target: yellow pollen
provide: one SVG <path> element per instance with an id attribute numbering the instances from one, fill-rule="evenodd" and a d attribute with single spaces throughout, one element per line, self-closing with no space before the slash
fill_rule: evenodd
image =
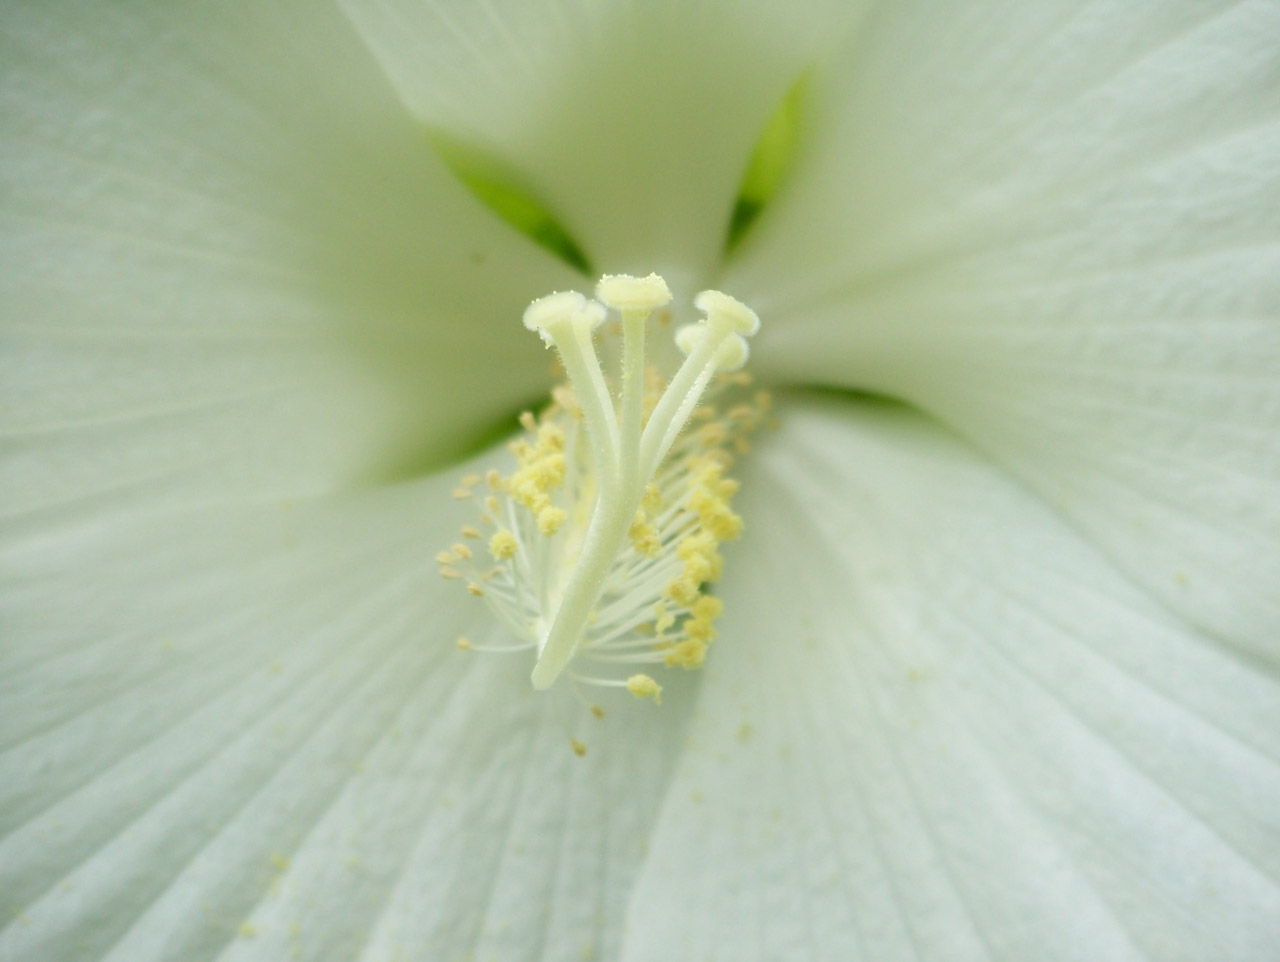
<path id="1" fill-rule="evenodd" d="M 628 532 L 636 551 L 645 557 L 652 558 L 658 557 L 661 551 L 661 542 L 656 528 L 647 522 L 644 508 L 638 509 Z"/>
<path id="2" fill-rule="evenodd" d="M 489 547 L 490 552 L 496 560 L 506 560 L 511 558 L 517 553 L 518 541 L 512 532 L 506 529 L 500 529 L 490 538 Z"/>
<path id="3" fill-rule="evenodd" d="M 549 506 L 538 511 L 536 521 L 539 532 L 545 536 L 553 535 L 560 529 L 568 514 L 561 508 Z"/>
<path id="4" fill-rule="evenodd" d="M 723 603 L 720 598 L 713 596 L 702 596 L 692 607 L 692 613 L 695 618 L 711 621 L 721 616 L 724 609 Z"/>
<path id="5" fill-rule="evenodd" d="M 689 670 L 700 668 L 704 661 L 707 648 L 703 641 L 696 639 L 690 639 L 677 644 L 669 651 L 664 660 L 664 664 L 668 667 L 677 667 Z"/>
<path id="6" fill-rule="evenodd" d="M 638 699 L 652 698 L 657 705 L 661 705 L 661 686 L 649 676 L 645 674 L 634 674 L 627 679 L 625 687 L 632 695 Z"/>
<path id="7" fill-rule="evenodd" d="M 570 741 L 571 748 L 575 755 L 581 757 L 585 756 L 587 749 L 585 744 L 576 738 L 572 738 Z"/>
<path id="8" fill-rule="evenodd" d="M 644 511 L 651 513 L 655 513 L 662 507 L 662 496 L 661 491 L 657 485 L 651 482 L 646 486 L 644 494 L 641 500 L 641 506 Z"/>
<path id="9" fill-rule="evenodd" d="M 464 636 L 461 636 L 456 639 L 455 645 L 458 650 L 466 651 L 472 650 L 473 646 L 471 641 Z"/>
<path id="10" fill-rule="evenodd" d="M 509 466 L 463 477 L 454 496 L 479 503 L 479 522 L 462 528 L 462 540 L 436 555 L 444 578 L 465 579 L 468 592 L 481 598 L 518 643 L 496 648 L 525 649 L 536 655 L 532 685 L 545 690 L 566 670 L 575 683 L 625 688 L 634 696 L 660 702 L 661 684 L 647 672 L 654 663 L 685 670 L 702 665 L 724 604 L 703 592 L 723 573 L 719 546 L 740 536 L 744 522 L 730 507 L 739 485 L 725 474 L 748 435 L 765 421 L 761 406 L 733 393 L 750 382 L 738 369 L 746 361 L 759 318 L 747 307 L 721 292 L 705 291 L 694 300 L 703 320 L 668 332 L 686 358 L 668 379 L 647 359 L 646 329 L 672 320 L 671 293 L 659 276 L 608 275 L 600 280 L 594 301 L 569 290 L 536 300 L 525 312 L 524 324 L 555 350 L 560 369 L 570 382 L 554 387 L 549 405 L 519 414 L 520 434 L 507 445 Z M 601 365 L 596 338 L 607 332 L 621 341 L 617 365 Z M 488 552 L 482 562 L 475 544 L 484 536 Z"/>
<path id="11" fill-rule="evenodd" d="M 676 617 L 668 611 L 664 602 L 659 601 L 655 607 L 657 617 L 654 623 L 654 631 L 658 634 L 662 634 L 675 624 Z"/>
<path id="12" fill-rule="evenodd" d="M 683 623 L 683 630 L 689 638 L 709 643 L 715 639 L 716 631 L 712 621 L 700 618 L 689 618 Z"/>

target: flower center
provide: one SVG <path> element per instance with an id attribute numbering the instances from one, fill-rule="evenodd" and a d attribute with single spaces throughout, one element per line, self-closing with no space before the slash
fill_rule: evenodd
<path id="1" fill-rule="evenodd" d="M 704 588 L 721 576 L 720 543 L 738 537 L 743 523 L 729 505 L 738 484 L 723 474 L 761 419 L 769 397 L 760 391 L 751 402 L 719 411 L 711 397 L 750 382 L 740 370 L 759 322 L 753 311 L 719 291 L 703 291 L 694 301 L 704 318 L 677 331 L 676 344 L 687 357 L 668 384 L 646 361 L 645 340 L 649 317 L 671 299 L 666 283 L 655 274 L 645 278 L 618 275 L 602 277 L 593 302 L 576 292 L 555 293 L 536 301 L 526 310 L 523 323 L 556 350 L 570 382 L 554 390 L 552 403 L 537 417 L 527 411 L 520 419 L 526 434 L 510 446 L 517 462 L 513 473 L 465 477 L 454 494 L 478 504 L 481 525 L 464 527 L 463 540 L 437 556 L 444 577 L 466 579 L 469 592 L 483 599 L 520 642 L 499 650 L 535 649 L 537 658 L 531 677 L 534 688 L 548 689 L 566 669 L 573 681 L 628 689 L 636 697 L 660 700 L 661 687 L 646 672 L 614 677 L 609 672 L 650 665 L 692 669 L 701 666 L 723 605 Z M 595 350 L 594 336 L 609 308 L 621 315 L 621 388 L 616 406 Z M 598 666 L 590 675 L 577 669 L 586 661 Z M 487 552 L 468 543 L 487 539 Z"/>

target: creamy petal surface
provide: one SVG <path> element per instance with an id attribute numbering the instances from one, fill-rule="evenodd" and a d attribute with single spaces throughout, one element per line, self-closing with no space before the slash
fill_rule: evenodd
<path id="1" fill-rule="evenodd" d="M 1173 610 L 1277 663 L 1280 646 L 1280 274 L 1280 7 L 1246 4 L 967 4 L 940 11 L 935 4 L 886 3 L 869 15 L 854 43 L 822 80 L 823 100 L 799 167 L 724 282 L 776 321 L 760 339 L 757 369 L 777 378 L 875 390 L 908 400 L 955 428 L 1031 485 Z"/>
<path id="2" fill-rule="evenodd" d="M 0 386 L 6 455 L 0 486 L 11 522 L 59 512 L 94 512 L 179 498 L 317 491 L 430 464 L 544 389 L 549 380 L 543 355 L 509 326 L 528 300 L 571 273 L 474 202 L 441 165 L 344 18 L 306 4 L 237 12 L 167 6 L 62 10 L 34 3 L 5 10 L 0 76 L 4 91 L 0 167 L 3 171 Z"/>
<path id="3" fill-rule="evenodd" d="M 655 269 L 686 294 L 709 284 L 717 272 L 735 198 L 752 148 L 768 116 L 788 88 L 856 22 L 863 4 L 809 0 L 793 3 L 720 0 L 536 3 L 514 0 L 466 4 L 383 0 L 343 4 L 415 114 L 466 144 L 503 161 L 507 172 L 558 216 L 599 270 L 645 274 Z"/>
<path id="4" fill-rule="evenodd" d="M 245 11 L 199 5 L 9 5 L 0 26 L 0 495 L 0 958 L 29 959 L 657 959 L 1259 959 L 1280 942 L 1280 648 L 1280 389 L 1276 7 L 880 4 L 663 3 L 286 4 Z M 622 696 L 600 721 L 528 691 L 529 661 L 455 650 L 456 637 L 505 644 L 482 607 L 438 579 L 432 559 L 466 520 L 449 489 L 468 465 L 433 473 L 549 383 L 548 358 L 518 325 L 530 299 L 585 282 L 468 196 L 428 143 L 441 135 L 488 155 L 557 217 L 603 271 L 666 271 L 677 289 L 713 279 L 759 308 L 767 323 L 752 363 L 768 380 L 879 391 L 914 403 L 974 446 L 911 413 L 865 403 L 795 404 L 746 476 L 744 546 L 729 557 L 725 619 L 693 717 L 693 684 L 671 684 L 661 708 Z M 726 271 L 720 257 L 749 148 L 779 97 L 807 69 L 814 79 L 796 168 Z"/>
<path id="5" fill-rule="evenodd" d="M 628 896 L 690 698 L 658 710 L 625 697 L 599 721 L 579 710 L 565 718 L 589 747 L 585 759 L 571 753 L 553 702 L 528 691 L 528 662 L 457 651 L 454 638 L 503 642 L 487 611 L 462 601 L 438 578 L 427 547 L 456 536 L 457 512 L 445 510 L 451 477 L 315 502 L 202 512 L 110 526 L 24 558 L 24 579 L 3 588 L 7 630 L 0 730 L 0 883 L 6 917 L 0 936 L 0 959 L 86 959 L 299 958 L 318 959 L 452 958 L 470 951 L 514 959 L 561 959 L 590 950 L 614 957 Z"/>
<path id="6" fill-rule="evenodd" d="M 789 960 L 1004 959 L 1270 960 L 1280 932 L 1280 680 L 1169 614 L 1025 490 L 955 437 L 908 411 L 845 402 L 792 408 L 744 476 L 742 508 L 752 527 L 726 577 L 722 641 L 714 645 L 678 772 L 667 796 L 631 910 L 625 959 Z"/>

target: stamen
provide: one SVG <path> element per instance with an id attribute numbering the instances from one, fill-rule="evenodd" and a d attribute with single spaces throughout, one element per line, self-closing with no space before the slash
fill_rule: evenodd
<path id="1" fill-rule="evenodd" d="M 723 374 L 713 394 L 744 383 L 737 373 L 749 354 L 746 340 L 760 324 L 753 311 L 719 291 L 704 291 L 695 301 L 705 318 L 676 332 L 676 342 L 687 358 L 668 385 L 646 362 L 645 338 L 648 319 L 671 300 L 662 278 L 609 275 L 595 289 L 599 301 L 621 314 L 621 389 L 616 410 L 591 338 L 606 316 L 606 307 L 575 292 L 556 293 L 535 301 L 525 312 L 523 323 L 557 351 L 570 383 L 554 390 L 552 404 L 538 416 L 528 411 L 519 418 L 526 435 L 510 445 L 517 467 L 508 477 L 495 470 L 463 478 L 454 495 L 482 506 L 481 525 L 462 529 L 468 540 L 487 539 L 487 553 L 458 541 L 436 557 L 446 578 L 466 578 L 468 591 L 482 598 L 520 642 L 517 648 L 537 650 L 533 687 L 547 689 L 576 657 L 604 665 L 652 665 L 686 669 L 699 667 L 716 636 L 713 623 L 724 607 L 703 588 L 719 578 L 723 563 L 717 546 L 740 535 L 743 520 L 728 507 L 738 485 L 722 475 L 732 457 L 727 448 L 745 445 L 745 436 L 764 421 L 762 405 L 738 401 L 723 417 L 705 398 L 714 377 Z M 618 688 L 660 704 L 661 686 L 646 672 L 612 678 L 569 672 L 575 682 Z M 490 492 L 482 497 L 471 490 L 483 480 Z M 684 431 L 696 415 L 698 430 Z"/>

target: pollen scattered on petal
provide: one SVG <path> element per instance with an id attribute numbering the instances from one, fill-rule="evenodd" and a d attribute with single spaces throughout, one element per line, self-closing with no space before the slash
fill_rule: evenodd
<path id="1" fill-rule="evenodd" d="M 587 752 L 587 748 L 585 744 L 576 738 L 571 738 L 570 745 L 573 753 L 579 757 L 585 756 Z"/>
<path id="2" fill-rule="evenodd" d="M 459 636 L 455 643 L 456 648 L 461 651 L 469 651 L 473 649 L 473 644 L 466 636 Z"/>

